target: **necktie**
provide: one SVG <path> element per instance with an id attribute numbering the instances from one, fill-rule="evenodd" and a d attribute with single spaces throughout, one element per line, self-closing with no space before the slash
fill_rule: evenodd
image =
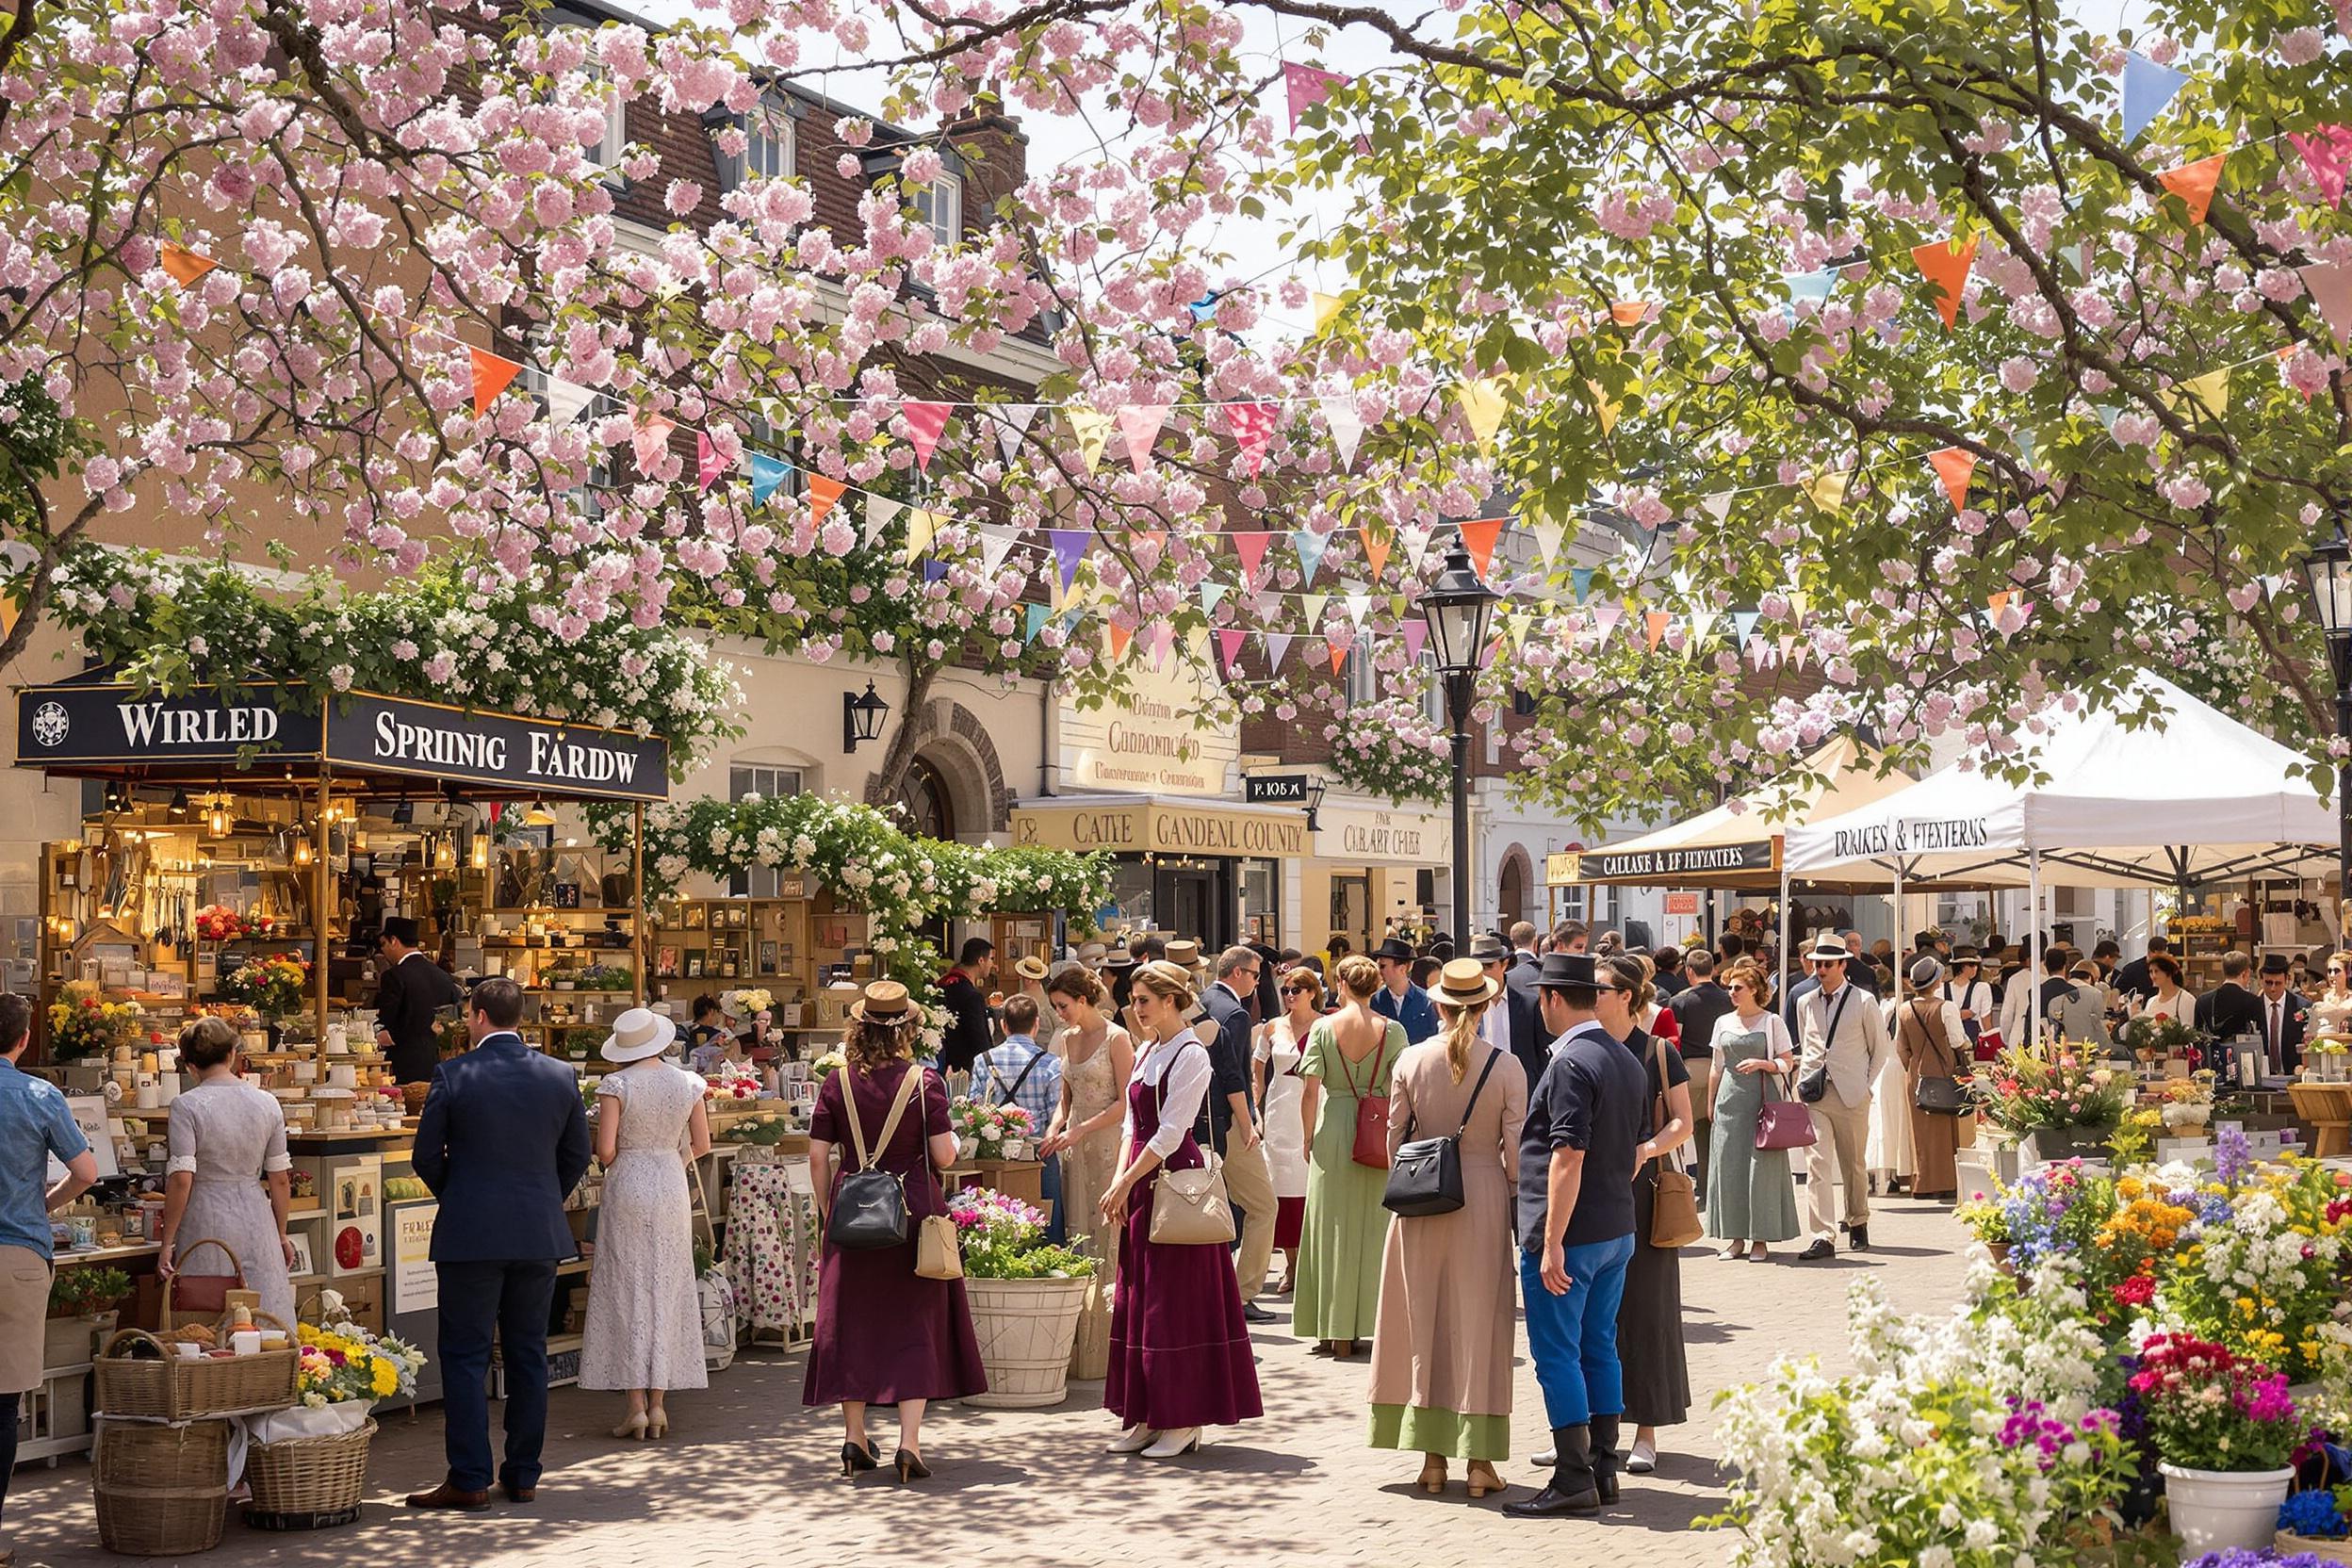
<path id="1" fill-rule="evenodd" d="M 2274 1072 L 2283 1070 L 2283 1065 L 2280 1059 L 2280 1042 L 2281 1038 L 2280 1011 L 2283 1003 L 2274 998 L 2269 1004 L 2269 1029 L 2267 1046 L 2269 1062 Z"/>

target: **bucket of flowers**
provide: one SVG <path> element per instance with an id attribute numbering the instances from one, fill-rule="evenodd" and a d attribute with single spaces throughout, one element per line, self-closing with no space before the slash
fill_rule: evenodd
<path id="1" fill-rule="evenodd" d="M 1988 1070 L 1978 1072 L 1973 1084 L 1986 1121 L 2020 1147 L 2025 1158 L 2037 1161 L 2099 1151 L 2122 1117 L 2131 1094 L 2131 1076 L 2108 1066 L 2096 1050 L 2061 1038 L 2050 1042 L 2005 1045 Z"/>
<path id="2" fill-rule="evenodd" d="M 2325 1563 L 2352 1563 L 2352 1484 L 2294 1492 L 2278 1509 L 2276 1546 L 2280 1553 L 2304 1553 Z"/>
<path id="3" fill-rule="evenodd" d="M 1009 1158 L 1006 1146 L 1025 1143 L 1032 1130 L 1032 1119 L 1027 1110 L 1011 1103 L 985 1103 L 959 1097 L 951 1104 L 951 1124 L 965 1156 L 984 1161 L 1002 1161 Z"/>
<path id="4" fill-rule="evenodd" d="M 417 1375 L 426 1359 L 419 1349 L 389 1335 L 378 1335 L 353 1322 L 338 1292 L 320 1294 L 321 1325 L 300 1324 L 296 1331 L 300 1349 L 296 1404 L 288 1409 L 248 1418 L 250 1439 L 246 1473 L 253 1498 L 248 1518 L 274 1527 L 318 1527 L 355 1520 L 365 1488 L 368 1446 L 377 1428 L 369 1415 L 377 1400 L 415 1396 Z"/>
<path id="5" fill-rule="evenodd" d="M 1047 1243 L 1047 1215 L 1013 1196 L 988 1188 L 967 1188 L 949 1199 L 949 1216 L 956 1222 L 962 1252 L 965 1290 L 989 1390 L 967 1402 L 1000 1408 L 1037 1408 L 1059 1403 L 1064 1396 L 1080 1315 L 1095 1267 L 1093 1260 L 1070 1249 Z"/>
<path id="6" fill-rule="evenodd" d="M 2171 1526 L 2188 1552 L 2266 1547 L 2273 1543 L 2279 1508 L 2295 1475 L 2289 1462 L 2305 1435 L 2284 1376 L 2221 1345 L 2186 1334 L 2158 1333 L 2143 1342 L 2129 1380 L 2164 1477 Z"/>
<path id="7" fill-rule="evenodd" d="M 50 1049 L 57 1061 L 69 1062 L 90 1058 L 109 1059 L 117 1048 L 137 1042 L 143 1011 L 136 1001 L 108 1001 L 96 984 L 78 980 L 66 983 L 49 1010 Z"/>
<path id="8" fill-rule="evenodd" d="M 722 1063 L 707 1075 L 706 1098 L 714 1107 L 724 1109 L 749 1105 L 760 1099 L 764 1091 L 759 1070 L 748 1063 Z"/>
<path id="9" fill-rule="evenodd" d="M 302 956 L 291 952 L 253 956 L 220 980 L 220 992 L 224 998 L 252 1007 L 265 1019 L 274 1022 L 301 1010 L 307 992 L 311 965 Z"/>

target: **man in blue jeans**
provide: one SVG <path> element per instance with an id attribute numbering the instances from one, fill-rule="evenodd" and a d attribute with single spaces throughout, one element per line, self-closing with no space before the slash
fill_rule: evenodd
<path id="1" fill-rule="evenodd" d="M 1536 1497 L 1505 1507 L 1516 1518 L 1595 1512 L 1619 1495 L 1617 1442 L 1624 1405 L 1615 1330 L 1627 1268 L 1636 1242 L 1632 1180 L 1644 1121 L 1647 1082 L 1642 1064 L 1621 1043 L 1631 1029 L 1629 990 L 1589 955 L 1556 953 L 1543 958 L 1538 986 L 1545 1027 L 1556 1036 L 1549 1059 L 1529 1097 L 1520 1152 L 1517 1209 L 1525 1312 L 1529 1344 L 1547 1413 L 1556 1458 L 1552 1478 Z"/>
<path id="2" fill-rule="evenodd" d="M 476 984 L 466 1005 L 471 1051 L 439 1064 L 418 1120 L 413 1167 L 440 1200 L 429 1252 L 436 1269 L 448 1473 L 440 1487 L 406 1498 L 411 1508 L 477 1511 L 486 1509 L 492 1476 L 487 1390 L 494 1332 L 506 1377 L 505 1461 L 497 1477 L 511 1502 L 534 1501 L 548 1408 L 547 1332 L 558 1265 L 578 1253 L 563 1206 L 590 1163 L 591 1144 L 576 1074 L 567 1064 L 528 1048 L 516 1031 L 524 1002 L 515 982 L 497 976 Z"/>

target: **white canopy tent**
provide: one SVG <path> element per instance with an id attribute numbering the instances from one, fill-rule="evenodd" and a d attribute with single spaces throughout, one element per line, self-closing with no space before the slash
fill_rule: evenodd
<path id="1" fill-rule="evenodd" d="M 2040 737 L 2019 737 L 2040 781 L 2012 786 L 1963 763 L 1945 768 L 1906 791 L 1835 818 L 1790 828 L 1786 841 L 1790 872 L 1852 875 L 1867 867 L 1894 881 L 1993 876 L 2025 868 L 2034 912 L 2034 973 L 2040 973 L 2041 887 L 2045 867 L 2059 868 L 2069 886 L 2180 886 L 2273 870 L 2295 872 L 2332 865 L 2339 830 L 2336 812 L 2311 783 L 2293 775 L 2305 760 L 2153 675 L 2142 673 L 2115 709 L 2062 715 Z"/>

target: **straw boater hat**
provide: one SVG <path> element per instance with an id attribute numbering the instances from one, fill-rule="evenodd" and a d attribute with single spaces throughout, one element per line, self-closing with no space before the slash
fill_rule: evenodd
<path id="1" fill-rule="evenodd" d="M 1019 959 L 1014 965 L 1015 972 L 1023 979 L 1041 984 L 1047 979 L 1049 971 L 1046 961 L 1040 956 L 1033 955 Z"/>
<path id="2" fill-rule="evenodd" d="M 905 1021 L 912 1011 L 908 989 L 901 983 L 887 980 L 873 982 L 865 987 L 859 1001 L 851 1006 L 850 1015 L 857 1020 L 883 1025 L 894 1025 Z"/>
<path id="3" fill-rule="evenodd" d="M 1458 1007 L 1470 1006 L 1492 1001 L 1500 989 L 1498 984 L 1485 973 L 1483 965 L 1478 958 L 1461 958 L 1448 961 L 1443 967 L 1431 994 L 1438 1003 Z"/>
<path id="4" fill-rule="evenodd" d="M 1187 972 L 1199 969 L 1202 962 L 1200 943 L 1196 940 L 1180 939 L 1168 941 L 1166 945 L 1165 961 Z M 1189 972 L 1186 983 L 1191 984 Z"/>
<path id="5" fill-rule="evenodd" d="M 600 1047 L 599 1054 L 610 1063 L 626 1064 L 665 1054 L 677 1037 L 677 1024 L 668 1017 L 641 1007 L 625 1010 L 614 1021 L 612 1032 Z"/>
<path id="6" fill-rule="evenodd" d="M 1170 959 L 1161 959 L 1149 962 L 1141 966 L 1141 972 L 1151 972 L 1170 983 L 1191 989 L 1196 987 L 1196 976 L 1185 967 Z M 1197 947 L 1197 944 L 1185 943 L 1184 945 Z M 1170 943 L 1171 949 L 1179 944 Z"/>
<path id="7" fill-rule="evenodd" d="M 1100 940 L 1086 942 L 1081 945 L 1075 960 L 1091 968 L 1100 968 L 1105 961 L 1107 955 L 1106 945 Z"/>

